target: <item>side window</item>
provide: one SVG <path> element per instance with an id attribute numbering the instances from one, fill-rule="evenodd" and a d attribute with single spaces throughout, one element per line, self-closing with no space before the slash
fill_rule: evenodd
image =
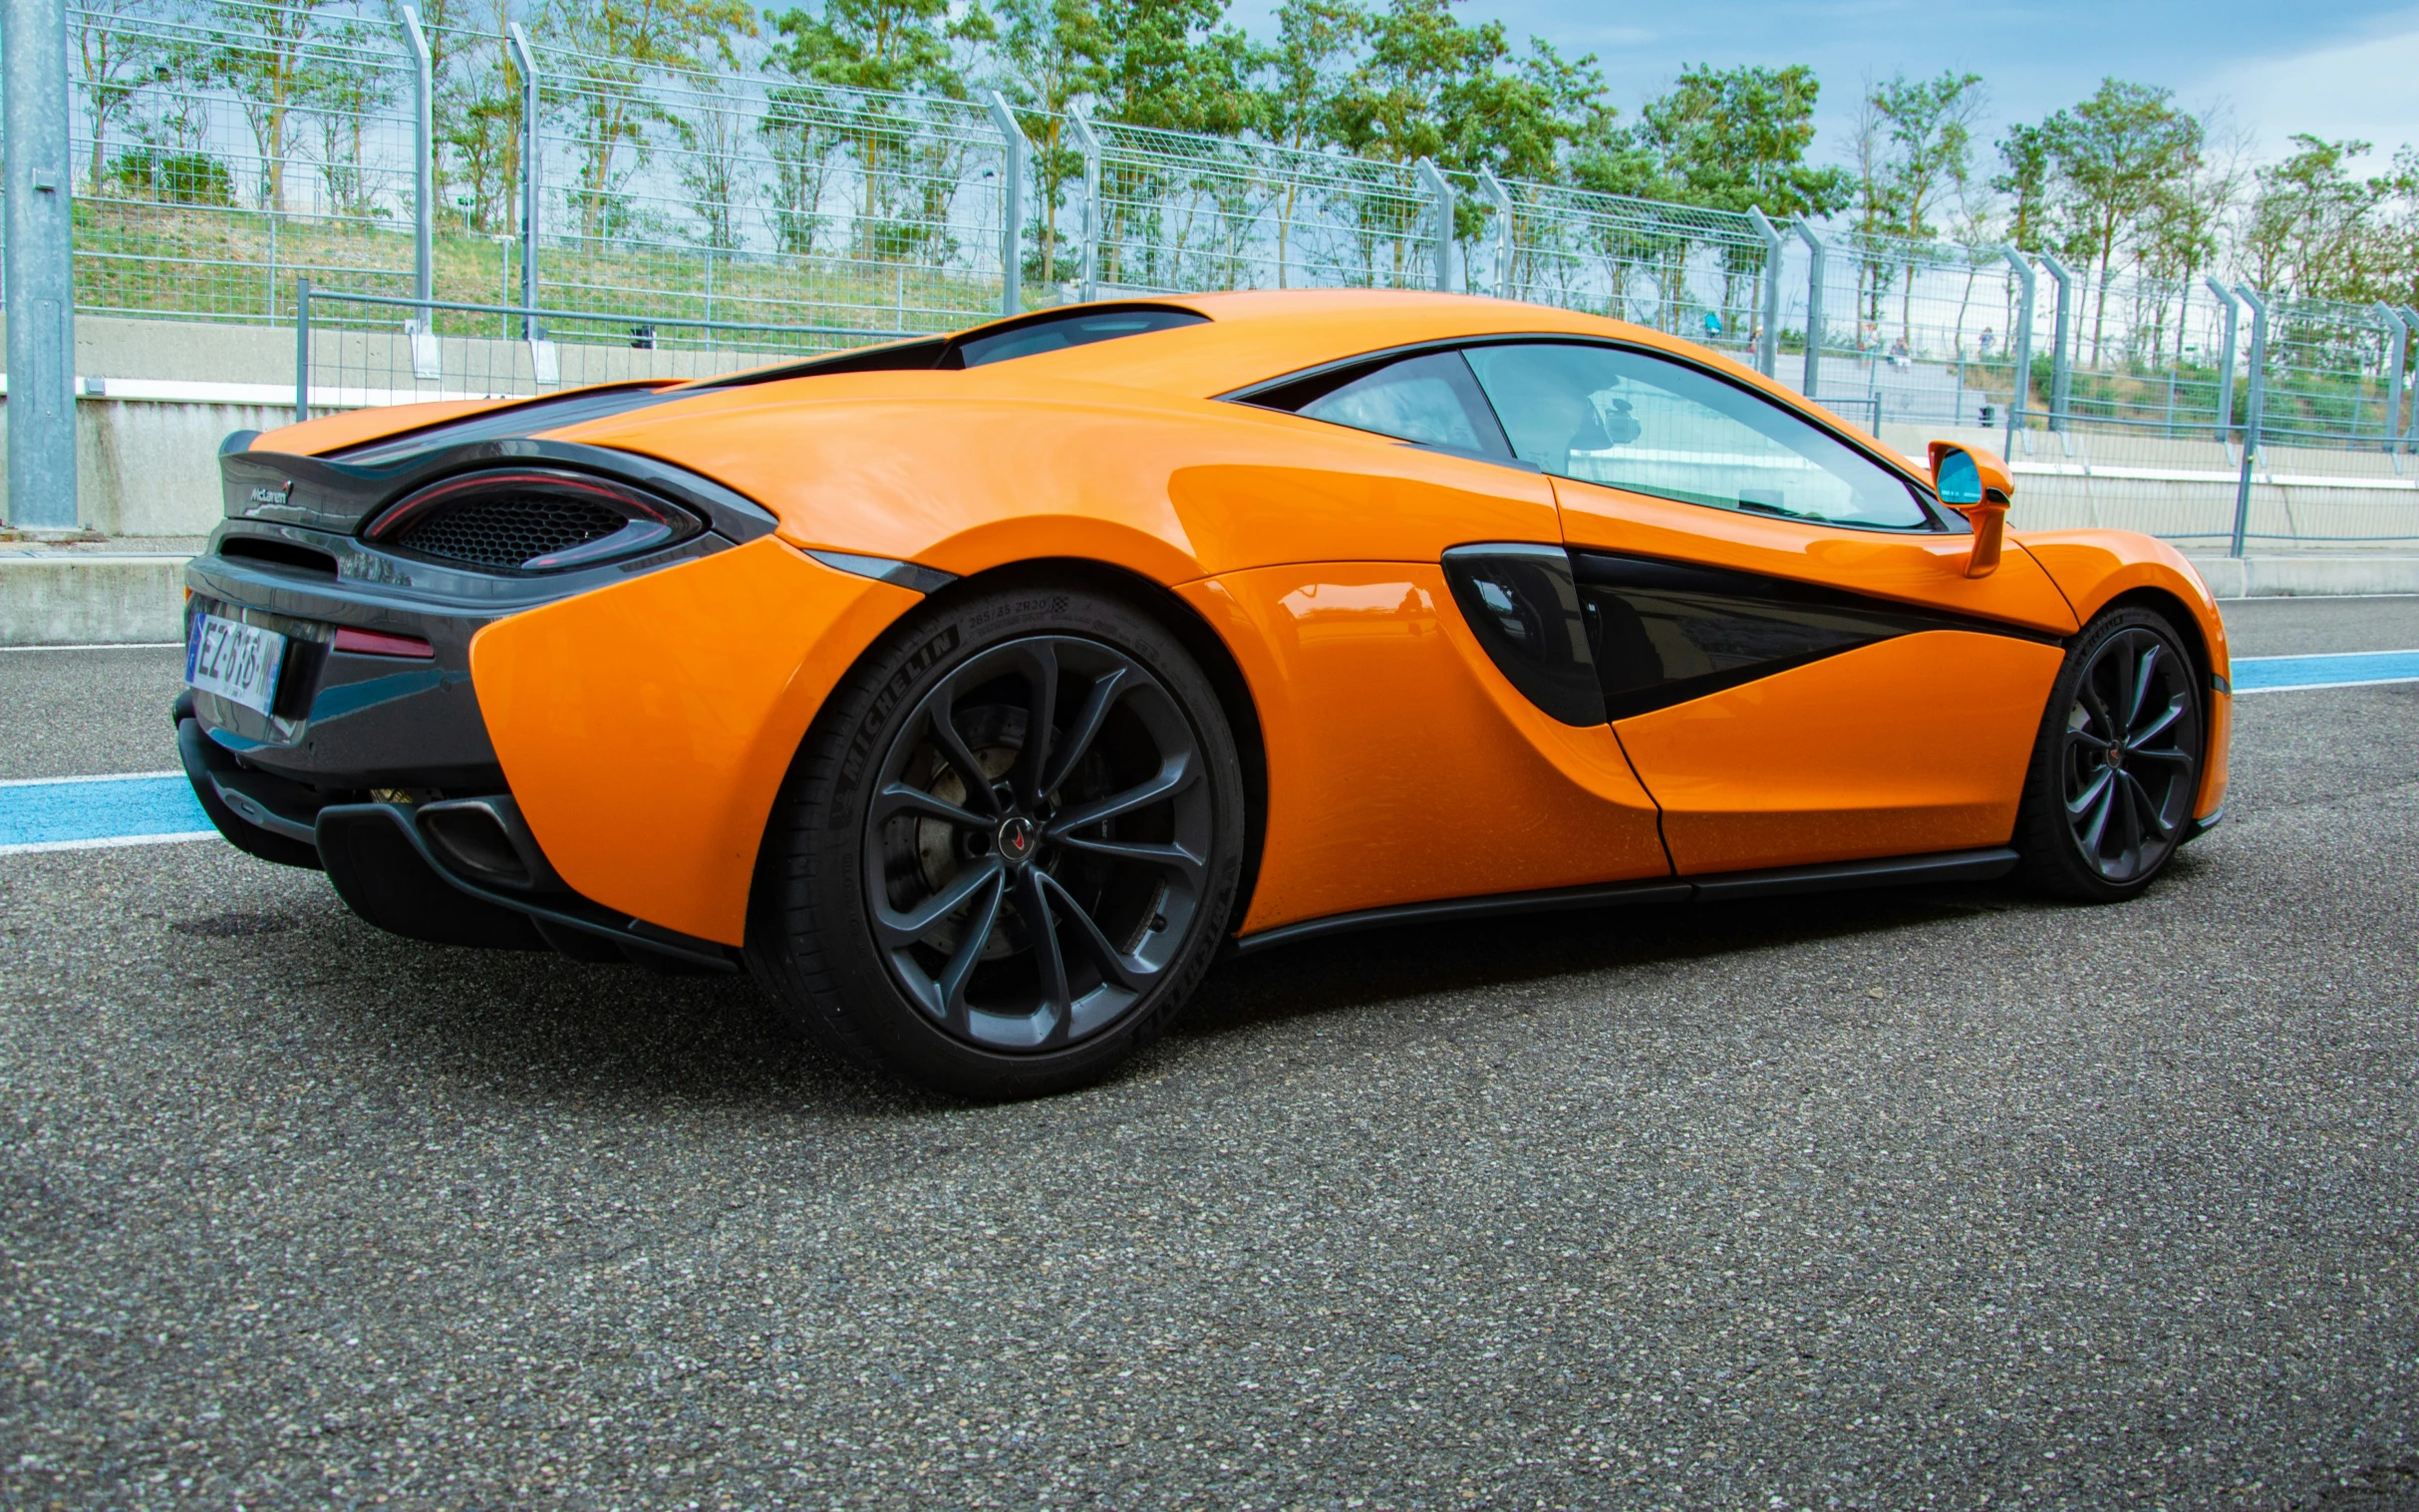
<path id="1" fill-rule="evenodd" d="M 1310 418 L 1416 444 L 1500 459 L 1508 456 L 1506 443 L 1485 398 L 1462 356 L 1455 352 L 1436 352 L 1399 360 L 1332 385 L 1318 379 L 1256 401 Z"/>
<path id="2" fill-rule="evenodd" d="M 1570 343 L 1523 342 L 1471 347 L 1466 356 L 1518 455 L 1551 473 L 1684 502 L 1776 516 L 1870 527 L 1927 528 L 1933 522 L 1904 480 L 1835 437 L 1757 395 L 1684 365 L 1627 350 Z"/>

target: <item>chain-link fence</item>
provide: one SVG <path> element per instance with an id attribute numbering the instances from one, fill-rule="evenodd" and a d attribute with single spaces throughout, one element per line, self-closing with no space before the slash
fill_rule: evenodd
<path id="1" fill-rule="evenodd" d="M 1184 290 L 1329 286 L 1452 288 L 1614 315 L 1727 352 L 1913 451 L 1918 430 L 1986 440 L 2029 473 L 2027 517 L 2144 525 L 2186 539 L 2419 538 L 2412 343 L 2419 311 L 2268 297 L 2211 278 L 2080 266 L 1974 239 L 1926 242 L 1220 137 L 1197 136 L 967 101 L 838 88 L 759 67 L 702 71 L 640 65 L 553 39 L 420 26 L 414 14 L 220 0 L 203 20 L 146 0 L 73 0 L 69 9 L 78 306 L 92 312 L 288 323 L 305 280 L 317 290 L 305 388 L 372 401 L 437 393 L 518 392 L 606 372 L 683 372 L 962 325 L 1035 303 Z"/>

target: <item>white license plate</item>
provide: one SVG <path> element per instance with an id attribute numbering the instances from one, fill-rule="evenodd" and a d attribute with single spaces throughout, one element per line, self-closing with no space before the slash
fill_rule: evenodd
<path id="1" fill-rule="evenodd" d="M 266 715 L 271 711 L 287 641 L 279 634 L 212 615 L 195 615 L 188 637 L 185 683 L 198 690 L 209 692 Z"/>

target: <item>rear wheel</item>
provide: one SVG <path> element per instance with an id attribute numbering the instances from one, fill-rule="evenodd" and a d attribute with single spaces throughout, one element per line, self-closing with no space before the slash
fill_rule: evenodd
<path id="1" fill-rule="evenodd" d="M 2017 835 L 2027 877 L 2046 892 L 2086 901 L 2114 901 L 2137 895 L 2157 876 L 2189 833 L 2202 768 L 2205 727 L 2201 675 L 2168 620 L 2144 609 L 2121 608 L 2098 616 L 2077 638 L 2053 690 L 2032 759 Z"/>
<path id="2" fill-rule="evenodd" d="M 1044 588 L 976 593 L 921 609 L 885 638 L 833 696 L 807 739 L 768 833 L 748 935 L 750 964 L 788 1017 L 829 1046 L 935 1089 L 982 1097 L 1035 1095 L 1094 1080 L 1147 1042 L 1190 993 L 1221 942 L 1240 870 L 1243 791 L 1232 735 L 1207 679 L 1172 635 L 1133 607 L 1091 591 Z"/>

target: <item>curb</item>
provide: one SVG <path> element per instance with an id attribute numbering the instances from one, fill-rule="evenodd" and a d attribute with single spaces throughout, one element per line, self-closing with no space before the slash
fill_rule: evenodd
<path id="1" fill-rule="evenodd" d="M 0 556 L 0 647 L 27 647 L 172 643 L 183 640 L 183 569 L 189 557 L 169 554 L 108 555 L 96 553 L 67 556 Z"/>
<path id="2" fill-rule="evenodd" d="M 2355 556 L 2313 553 L 2304 554 L 2233 557 L 2191 557 L 2193 564 L 2218 600 L 2275 597 L 2419 594 L 2419 553 Z"/>

